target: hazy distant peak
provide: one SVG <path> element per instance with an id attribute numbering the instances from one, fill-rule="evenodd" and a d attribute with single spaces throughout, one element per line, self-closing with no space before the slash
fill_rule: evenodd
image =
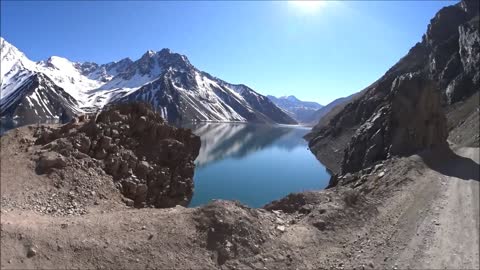
<path id="1" fill-rule="evenodd" d="M 268 98 L 278 106 L 287 112 L 299 122 L 303 122 L 307 121 L 316 110 L 322 108 L 322 105 L 315 102 L 303 101 L 300 100 L 293 95 L 282 96 L 278 98 L 274 96 L 269 95 Z"/>

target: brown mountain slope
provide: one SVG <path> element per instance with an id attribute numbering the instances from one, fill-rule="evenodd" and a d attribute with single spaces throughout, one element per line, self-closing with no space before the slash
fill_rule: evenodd
<path id="1" fill-rule="evenodd" d="M 443 109 L 447 112 L 448 130 L 462 133 L 464 129 L 456 128 L 469 118 L 472 123 L 479 105 L 469 99 L 480 90 L 480 41 L 478 21 L 479 16 L 478 1 L 463 1 L 458 4 L 441 9 L 431 21 L 421 42 L 417 43 L 407 54 L 382 77 L 362 92 L 360 96 L 348 104 L 337 113 L 333 112 L 326 121 L 321 121 L 308 136 L 310 149 L 331 170 L 336 173 L 341 172 L 343 168 L 345 172 L 358 170 L 365 161 L 360 155 L 365 155 L 368 148 L 358 152 L 358 147 L 374 147 L 383 149 L 369 158 L 367 164 L 383 159 L 390 155 L 414 153 L 413 149 L 402 153 L 390 152 L 391 141 L 383 135 L 375 138 L 370 137 L 361 139 L 365 141 L 378 140 L 382 139 L 382 143 L 362 145 L 358 143 L 359 128 L 373 119 L 375 115 L 388 105 L 392 105 L 392 94 L 396 88 L 395 83 L 413 74 L 419 83 L 436 89 Z M 397 120 L 403 117 L 416 117 L 408 112 L 405 107 L 399 106 L 396 111 L 397 119 L 389 118 L 396 127 Z M 478 136 L 475 137 L 465 145 L 478 145 Z M 457 140 L 464 136 L 456 134 L 452 139 L 461 144 L 466 144 Z M 475 125 L 467 127 L 469 134 L 474 132 Z M 424 91 L 423 86 L 413 84 L 412 87 L 418 87 L 417 91 Z M 348 161 L 342 166 L 342 162 L 349 159 L 356 164 L 352 167 Z M 357 157 L 352 156 L 352 148 L 357 148 L 355 152 Z M 430 146 L 427 141 L 423 146 Z M 367 135 L 373 136 L 375 132 Z"/>

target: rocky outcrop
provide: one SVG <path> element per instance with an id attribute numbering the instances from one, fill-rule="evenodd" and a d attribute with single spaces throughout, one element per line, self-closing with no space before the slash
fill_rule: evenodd
<path id="1" fill-rule="evenodd" d="M 461 115 L 455 112 L 462 109 L 458 104 L 469 98 L 480 90 L 479 79 L 480 75 L 478 9 L 478 1 L 463 1 L 458 4 L 441 9 L 431 21 L 421 42 L 417 43 L 406 55 L 377 81 L 365 89 L 356 98 L 313 128 L 311 133 L 306 136 L 311 150 L 333 173 L 340 173 L 357 171 L 379 160 L 385 159 L 393 155 L 407 155 L 428 147 L 440 144 L 445 141 L 447 130 L 451 130 L 460 125 L 477 108 L 469 107 L 469 112 L 462 112 L 465 118 L 450 117 L 449 114 Z M 447 118 L 457 120 L 445 122 L 440 106 L 447 112 Z"/>
<path id="2" fill-rule="evenodd" d="M 341 173 L 355 172 L 393 155 L 409 155 L 421 150 L 446 143 L 447 133 L 446 119 L 441 106 L 440 96 L 433 82 L 425 79 L 421 73 L 410 73 L 399 77 L 393 82 L 391 91 L 371 117 L 360 126 L 351 140 L 345 151 L 341 169 Z"/>
<path id="3" fill-rule="evenodd" d="M 44 168 L 59 167 L 55 161 L 65 159 L 57 155 L 69 158 L 73 157 L 77 159 L 93 159 L 90 166 L 98 166 L 108 174 L 112 176 L 116 186 L 127 199 L 127 203 L 139 207 L 151 206 L 156 207 L 171 207 L 177 204 L 187 206 L 192 197 L 193 189 L 194 159 L 198 156 L 200 145 L 200 139 L 189 130 L 176 128 L 166 124 L 162 118 L 151 110 L 147 105 L 137 103 L 135 104 L 124 104 L 113 106 L 95 116 L 75 118 L 72 122 L 58 128 L 51 128 L 45 127 L 37 132 L 37 144 L 44 145 L 44 149 L 58 154 L 45 153 L 39 159 L 37 166 L 39 172 L 46 172 Z"/>

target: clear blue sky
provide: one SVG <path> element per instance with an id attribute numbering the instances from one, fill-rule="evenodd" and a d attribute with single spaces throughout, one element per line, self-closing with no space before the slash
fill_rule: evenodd
<path id="1" fill-rule="evenodd" d="M 62 56 L 74 61 L 90 61 L 104 63 L 129 57 L 135 60 L 149 49 L 157 50 L 167 48 L 186 55 L 196 67 L 229 82 L 246 84 L 263 94 L 283 95 L 294 94 L 300 99 L 316 101 L 325 104 L 336 98 L 359 91 L 380 77 L 418 41 L 426 30 L 429 21 L 441 7 L 453 4 L 458 1 L 366 1 L 326 2 L 311 7 L 284 1 L 274 2 L 245 2 L 241 1 L 223 2 L 178 2 L 79 1 L 75 2 L 1 1 L 1 35 L 21 50 L 32 60 L 41 60 L 53 55 Z"/>

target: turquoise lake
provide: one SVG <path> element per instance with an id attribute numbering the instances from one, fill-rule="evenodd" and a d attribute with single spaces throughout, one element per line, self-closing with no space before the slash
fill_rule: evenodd
<path id="1" fill-rule="evenodd" d="M 238 200 L 243 204 L 253 207 L 260 207 L 273 200 L 279 199 L 293 192 L 322 189 L 327 186 L 330 176 L 326 169 L 308 149 L 307 142 L 302 138 L 310 130 L 306 127 L 234 123 L 189 123 L 181 126 L 188 128 L 201 137 L 202 144 L 199 155 L 195 161 L 196 165 L 194 179 L 195 189 L 193 198 L 189 206 L 194 207 L 207 203 L 214 199 Z"/>

